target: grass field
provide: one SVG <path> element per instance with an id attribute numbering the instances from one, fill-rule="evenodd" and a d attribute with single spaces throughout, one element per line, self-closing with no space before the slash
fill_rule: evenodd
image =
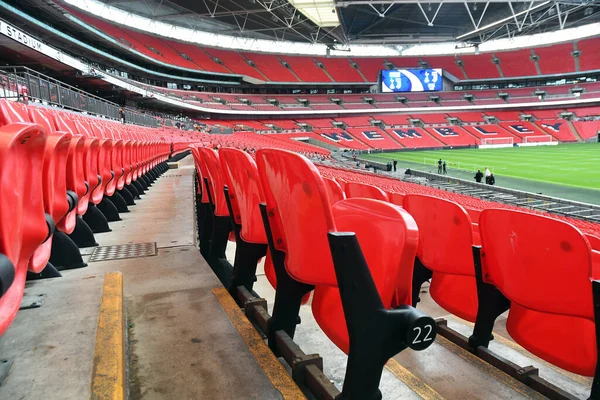
<path id="1" fill-rule="evenodd" d="M 472 149 L 421 151 L 401 152 L 364 155 L 360 157 L 384 163 L 394 160 L 410 162 L 416 170 L 419 164 L 425 167 L 424 162 L 427 158 L 427 169 L 437 168 L 436 160 L 441 159 L 447 161 L 449 171 L 455 168 L 472 171 L 474 167 L 483 170 L 486 166 L 494 169 L 494 174 L 498 177 L 504 176 L 539 181 L 590 189 L 600 190 L 600 143 L 549 146 L 488 149 Z"/>

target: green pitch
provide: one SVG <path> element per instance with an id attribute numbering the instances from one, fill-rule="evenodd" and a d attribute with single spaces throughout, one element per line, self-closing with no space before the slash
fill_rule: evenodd
<path id="1" fill-rule="evenodd" d="M 429 170 L 433 167 L 437 170 L 437 160 L 441 159 L 447 161 L 449 170 L 458 169 L 471 172 L 479 168 L 483 171 L 486 166 L 493 170 L 494 174 L 499 177 L 504 176 L 559 184 L 584 188 L 600 190 L 600 143 L 582 144 L 512 148 L 484 149 L 469 149 L 401 152 L 366 155 L 360 157 L 378 162 L 385 163 L 395 160 L 410 162 L 414 169 L 418 169 L 418 164 L 422 165 Z"/>

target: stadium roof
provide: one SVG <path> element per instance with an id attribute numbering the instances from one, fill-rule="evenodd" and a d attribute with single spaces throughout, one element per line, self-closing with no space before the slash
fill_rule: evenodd
<path id="1" fill-rule="evenodd" d="M 449 42 L 465 42 L 471 44 L 480 44 L 493 39 L 508 38 L 537 33 L 550 32 L 600 21 L 600 2 L 591 0 L 554 0 L 550 1 L 498 0 L 481 1 L 465 0 L 226 0 L 97 0 L 106 4 L 134 14 L 170 24 L 201 31 L 241 37 L 325 44 L 340 47 L 351 44 L 396 44 L 409 46 L 415 44 Z M 85 3 L 91 0 L 66 0 L 69 4 Z"/>

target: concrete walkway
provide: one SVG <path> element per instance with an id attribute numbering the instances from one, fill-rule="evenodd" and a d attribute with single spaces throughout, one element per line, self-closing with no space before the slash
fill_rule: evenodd
<path id="1" fill-rule="evenodd" d="M 28 294 L 45 293 L 44 307 L 38 309 L 21 311 L 15 322 L 0 341 L 0 356 L 14 359 L 15 363 L 5 384 L 0 390 L 0 399 L 88 399 L 103 275 L 108 272 L 119 271 L 123 274 L 129 350 L 128 375 L 130 399 L 282 399 L 282 394 L 268 378 L 264 370 L 283 368 L 273 356 L 274 365 L 261 366 L 213 293 L 213 289 L 222 287 L 210 268 L 202 258 L 195 244 L 193 193 L 193 160 L 190 156 L 180 162 L 180 168 L 165 172 L 128 213 L 121 213 L 122 221 L 109 223 L 113 232 L 95 235 L 100 246 L 156 242 L 156 256 L 91 262 L 87 268 L 62 272 L 64 277 L 28 284 Z M 289 389 L 299 392 L 295 385 Z"/>

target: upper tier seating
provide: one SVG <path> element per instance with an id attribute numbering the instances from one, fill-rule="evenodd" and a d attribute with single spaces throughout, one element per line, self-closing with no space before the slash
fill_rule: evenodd
<path id="1" fill-rule="evenodd" d="M 492 61 L 492 56 L 489 52 L 477 55 L 460 55 L 459 57 L 462 62 L 463 60 L 463 67 L 468 78 L 469 79 L 500 78 L 500 76 L 497 66 Z"/>
<path id="2" fill-rule="evenodd" d="M 574 50 L 573 43 L 567 43 L 565 44 L 557 44 L 546 47 L 538 47 L 534 49 L 535 54 L 539 57 L 538 64 L 542 75 L 568 73 L 575 72 L 575 63 L 571 53 Z"/>
<path id="3" fill-rule="evenodd" d="M 300 79 L 302 82 L 332 82 L 331 78 L 320 68 L 317 65 L 315 61 L 312 57 L 304 56 L 293 56 L 281 55 L 280 58 L 287 63 Z"/>
<path id="4" fill-rule="evenodd" d="M 276 55 L 272 55 L 257 53 L 241 53 L 246 59 L 252 61 L 261 72 L 270 80 L 274 82 L 298 82 L 298 80 L 292 71 L 284 66 Z"/>
<path id="5" fill-rule="evenodd" d="M 500 67 L 505 77 L 526 76 L 538 75 L 534 62 L 530 60 L 531 49 L 473 55 L 460 54 L 458 58 L 463 62 L 463 69 L 457 65 L 457 57 L 453 56 L 425 56 L 419 57 L 409 56 L 399 57 L 349 58 L 345 57 L 315 58 L 309 56 L 275 55 L 242 52 L 209 48 L 183 43 L 128 29 L 86 14 L 61 3 L 63 7 L 76 17 L 89 24 L 135 51 L 160 62 L 184 68 L 214 72 L 244 74 L 257 79 L 278 82 L 297 82 L 298 78 L 303 82 L 364 82 L 363 74 L 368 82 L 376 82 L 380 71 L 386 68 L 384 62 L 389 61 L 399 68 L 419 68 L 427 64 L 432 68 L 441 68 L 459 79 L 473 79 L 500 78 L 498 67 L 492 61 L 493 54 L 500 59 Z M 575 45 L 571 42 L 544 47 L 533 48 L 533 52 L 539 57 L 538 64 L 542 74 L 551 74 L 575 72 L 575 61 L 571 54 Z M 577 47 L 582 53 L 579 61 L 580 71 L 597 70 L 600 63 L 596 50 L 600 37 L 577 41 Z M 252 60 L 258 68 L 250 66 L 245 60 Z M 284 61 L 291 67 L 291 71 L 279 62 Z M 358 70 L 349 64 L 354 61 L 359 66 Z M 217 57 L 224 65 L 215 62 L 211 57 Z M 324 69 L 318 67 L 317 62 L 323 63 Z M 211 56 L 207 58 L 203 50 Z M 186 54 L 191 61 L 181 55 Z"/>
<path id="6" fill-rule="evenodd" d="M 351 60 L 347 58 L 319 58 L 319 57 L 315 59 L 324 65 L 325 69 L 333 79 L 337 82 L 365 82 L 365 79 L 361 75 L 356 68 L 355 68 L 350 64 Z"/>
<path id="7" fill-rule="evenodd" d="M 580 71 L 597 70 L 599 69 L 600 61 L 600 55 L 598 51 L 598 38 L 590 38 L 592 39 L 579 40 L 577 43 L 577 47 L 581 54 L 579 58 L 579 67 Z"/>
<path id="8" fill-rule="evenodd" d="M 246 62 L 246 60 L 240 53 L 231 51 L 211 48 L 205 49 L 205 51 L 214 58 L 216 58 L 223 62 L 226 67 L 234 73 L 237 74 L 246 75 L 259 80 L 266 80 L 266 77 L 258 70 Z"/>
<path id="9" fill-rule="evenodd" d="M 504 77 L 533 76 L 538 75 L 535 64 L 531 59 L 531 50 L 527 49 L 522 50 L 501 52 L 496 52 L 495 56 L 499 58 L 500 62 L 500 67 L 503 73 Z"/>

